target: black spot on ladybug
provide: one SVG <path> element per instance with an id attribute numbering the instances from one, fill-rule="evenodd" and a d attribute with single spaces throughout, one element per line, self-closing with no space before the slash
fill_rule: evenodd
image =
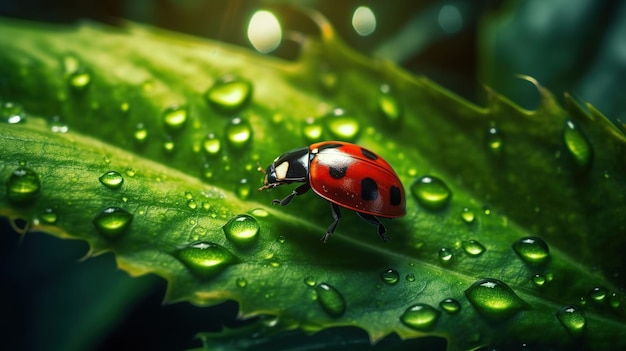
<path id="1" fill-rule="evenodd" d="M 373 160 L 377 160 L 378 158 L 378 156 L 372 152 L 366 149 L 362 148 L 361 147 L 361 151 L 364 156 L 369 159 Z"/>
<path id="2" fill-rule="evenodd" d="M 391 205 L 397 206 L 400 205 L 402 199 L 401 198 L 401 192 L 399 188 L 394 186 L 391 186 L 390 191 L 390 201 Z"/>
<path id="3" fill-rule="evenodd" d="M 373 179 L 369 178 L 364 178 L 361 182 L 361 198 L 366 201 L 373 201 L 377 199 L 379 195 L 377 184 Z"/>
<path id="4" fill-rule="evenodd" d="M 331 167 L 333 166 L 329 167 L 329 173 L 332 178 L 336 179 L 340 179 L 344 177 L 348 168 L 347 166 L 341 167 Z"/>

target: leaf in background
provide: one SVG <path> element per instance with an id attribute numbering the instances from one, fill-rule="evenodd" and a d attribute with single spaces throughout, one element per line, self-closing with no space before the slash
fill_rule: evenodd
<path id="1" fill-rule="evenodd" d="M 617 348 L 626 338 L 612 339 L 626 332 L 620 282 L 613 278 L 623 273 L 623 243 L 624 220 L 624 137 L 593 107 L 588 115 L 572 101 L 567 113 L 557 105 L 552 95 L 537 85 L 542 101 L 537 111 L 525 111 L 490 90 L 487 107 L 478 107 L 461 100 L 422 77 L 414 77 L 389 64 L 364 58 L 347 49 L 324 20 L 313 15 L 322 28 L 322 39 L 306 38 L 300 59 L 292 63 L 260 56 L 241 49 L 130 24 L 119 30 L 87 23 L 77 27 L 59 27 L 2 20 L 0 97 L 5 107 L 27 111 L 22 123 L 0 125 L 0 177 L 8 183 L 1 193 L 0 213 L 10 219 L 25 218 L 31 229 L 89 242 L 92 255 L 112 250 L 120 267 L 134 275 L 154 273 L 168 280 L 167 300 L 209 305 L 232 299 L 239 302 L 241 317 L 263 314 L 276 317 L 267 323 L 270 334 L 297 328 L 311 332 L 342 325 L 363 328 L 374 342 L 393 332 L 406 339 L 426 335 L 447 337 L 449 350 L 528 342 L 564 347 L 581 341 L 595 349 Z M 345 211 L 336 235 L 325 246 L 318 240 L 331 220 L 327 203 L 311 194 L 297 198 L 286 208 L 271 208 L 271 200 L 292 191 L 280 188 L 268 194 L 253 191 L 261 181 L 255 162 L 266 164 L 284 151 L 324 139 L 339 139 L 356 142 L 379 153 L 395 167 L 409 195 L 407 217 L 386 223 L 393 242 L 381 243 L 373 228 Z M 566 307 L 589 299 L 585 306 Z M 332 339 L 319 348 L 334 346 Z"/>

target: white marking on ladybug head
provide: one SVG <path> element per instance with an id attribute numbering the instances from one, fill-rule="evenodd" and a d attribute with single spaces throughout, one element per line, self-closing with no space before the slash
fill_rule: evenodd
<path id="1" fill-rule="evenodd" d="M 287 172 L 289 168 L 289 162 L 287 161 L 285 161 L 275 167 L 275 172 L 277 181 L 278 180 L 283 180 L 286 178 Z"/>

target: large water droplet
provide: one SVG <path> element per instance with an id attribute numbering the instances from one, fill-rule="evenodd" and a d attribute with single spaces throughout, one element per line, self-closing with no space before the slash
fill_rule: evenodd
<path id="1" fill-rule="evenodd" d="M 322 140 L 323 128 L 322 124 L 318 121 L 311 117 L 306 119 L 304 124 L 302 128 L 302 134 L 305 139 L 308 143 L 312 143 L 317 142 Z"/>
<path id="2" fill-rule="evenodd" d="M 21 123 L 21 122 L 25 121 L 25 113 L 22 105 L 17 103 L 9 102 L 8 101 L 0 103 L 0 122 L 11 124 Z"/>
<path id="3" fill-rule="evenodd" d="M 527 303 L 520 298 L 510 287 L 503 282 L 492 278 L 487 278 L 479 280 L 470 286 L 465 292 L 466 296 L 479 313 L 486 317 L 499 320 L 511 317 L 523 309 L 527 307 Z"/>
<path id="4" fill-rule="evenodd" d="M 221 140 L 213 133 L 209 133 L 205 138 L 203 142 L 202 146 L 208 156 L 214 156 L 218 155 L 221 149 Z"/>
<path id="5" fill-rule="evenodd" d="M 443 300 L 439 304 L 442 309 L 443 310 L 451 314 L 453 314 L 459 312 L 461 308 L 461 304 L 455 299 L 451 298 L 447 298 Z"/>
<path id="6" fill-rule="evenodd" d="M 193 243 L 177 251 L 175 255 L 178 259 L 186 265 L 193 274 L 204 278 L 214 276 L 222 271 L 230 265 L 237 262 L 237 258 L 226 249 L 220 245 L 210 242 L 201 241 Z"/>
<path id="7" fill-rule="evenodd" d="M 569 305 L 562 308 L 558 311 L 556 315 L 558 319 L 565 328 L 571 335 L 576 336 L 580 336 L 584 333 L 586 326 L 586 319 L 584 311 L 580 307 L 573 305 Z"/>
<path id="8" fill-rule="evenodd" d="M 512 246 L 514 250 L 523 261 L 529 264 L 537 265 L 545 263 L 549 258 L 549 248 L 547 244 L 541 239 L 537 237 L 525 237 L 515 242 Z"/>
<path id="9" fill-rule="evenodd" d="M 248 214 L 241 214 L 232 218 L 223 226 L 223 230 L 227 238 L 237 246 L 246 247 L 252 245 L 258 238 L 260 227 L 256 219 Z"/>
<path id="10" fill-rule="evenodd" d="M 162 116 L 164 124 L 171 132 L 181 130 L 186 123 L 188 118 L 188 113 L 187 108 L 183 106 L 174 105 L 165 109 Z"/>
<path id="11" fill-rule="evenodd" d="M 465 223 L 470 224 L 474 222 L 475 220 L 475 216 L 474 212 L 467 208 L 464 208 L 461 214 L 461 218 Z"/>
<path id="12" fill-rule="evenodd" d="M 411 187 L 411 192 L 416 200 L 423 206 L 432 210 L 439 210 L 447 206 L 452 196 L 452 192 L 448 187 L 445 182 L 438 178 L 433 176 L 425 176 L 418 179 Z"/>
<path id="13" fill-rule="evenodd" d="M 121 187 L 123 183 L 124 179 L 122 175 L 118 172 L 114 171 L 108 171 L 99 177 L 99 181 L 105 186 L 111 189 L 117 189 Z"/>
<path id="14" fill-rule="evenodd" d="M 205 94 L 205 96 L 210 105 L 219 111 L 228 114 L 234 113 L 246 106 L 251 99 L 253 91 L 253 86 L 249 81 L 230 75 L 217 79 L 214 84 Z"/>
<path id="15" fill-rule="evenodd" d="M 110 238 L 117 238 L 128 229 L 133 219 L 133 215 L 121 208 L 117 207 L 109 207 L 100 212 L 93 220 L 93 223 L 98 232 Z"/>
<path id="16" fill-rule="evenodd" d="M 593 156 L 593 150 L 591 145 L 585 136 L 572 121 L 567 121 L 565 127 L 563 136 L 567 148 L 579 166 L 583 167 L 589 164 Z"/>
<path id="17" fill-rule="evenodd" d="M 605 301 L 605 300 L 608 295 L 608 291 L 606 288 L 602 287 L 595 287 L 589 292 L 589 296 L 593 302 L 601 302 Z"/>
<path id="18" fill-rule="evenodd" d="M 330 135 L 335 139 L 345 141 L 354 141 L 360 133 L 360 125 L 356 118 L 347 114 L 343 109 L 335 109 L 323 118 Z"/>
<path id="19" fill-rule="evenodd" d="M 21 166 L 12 173 L 6 183 L 7 198 L 12 202 L 17 203 L 24 203 L 29 202 L 37 198 L 38 195 L 41 188 L 41 182 L 39 177 L 36 172 L 29 168 Z"/>
<path id="20" fill-rule="evenodd" d="M 337 289 L 330 285 L 326 283 L 319 283 L 315 288 L 318 297 L 318 301 L 323 309 L 331 316 L 336 318 L 341 316 L 345 313 L 346 307 L 346 302 L 343 296 Z"/>
<path id="21" fill-rule="evenodd" d="M 477 241 L 472 239 L 472 240 L 463 241 L 462 243 L 462 247 L 465 252 L 470 256 L 476 257 L 482 255 L 486 250 L 486 249 L 481 243 Z"/>
<path id="22" fill-rule="evenodd" d="M 398 123 L 402 116 L 402 106 L 397 98 L 395 94 L 393 94 L 389 85 L 383 84 L 380 88 L 380 92 L 378 104 L 379 108 L 382 113 L 390 123 L 394 124 Z"/>
<path id="23" fill-rule="evenodd" d="M 426 331 L 431 329 L 439 318 L 440 312 L 428 304 L 419 303 L 410 307 L 401 315 L 400 319 L 402 323 L 411 328 L 422 331 Z"/>
<path id="24" fill-rule="evenodd" d="M 440 262 L 445 263 L 447 263 L 451 261 L 453 257 L 453 250 L 447 247 L 443 247 L 438 251 L 438 255 Z"/>
<path id="25" fill-rule="evenodd" d="M 396 270 L 392 269 L 388 269 L 381 273 L 381 278 L 383 282 L 389 285 L 395 285 L 399 280 L 399 274 Z"/>
<path id="26" fill-rule="evenodd" d="M 228 143 L 235 148 L 240 149 L 244 147 L 251 141 L 252 137 L 252 130 L 248 122 L 241 118 L 237 117 L 232 119 L 226 127 L 225 133 Z"/>

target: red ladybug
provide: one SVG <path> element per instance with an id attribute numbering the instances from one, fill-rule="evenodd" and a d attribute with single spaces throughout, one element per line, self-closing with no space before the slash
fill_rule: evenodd
<path id="1" fill-rule="evenodd" d="M 314 192 L 330 202 L 333 220 L 321 240 L 325 243 L 335 230 L 340 218 L 339 206 L 354 210 L 365 221 L 376 226 L 380 237 L 384 240 L 389 240 L 384 226 L 376 217 L 397 218 L 405 215 L 405 193 L 402 184 L 394 170 L 386 161 L 376 154 L 355 144 L 337 141 L 326 141 L 290 151 L 278 157 L 264 171 L 259 165 L 259 171 L 265 173 L 264 186 L 258 189 L 259 191 L 295 182 L 305 182 L 282 200 L 273 200 L 273 204 L 287 205 L 295 196 L 303 194 L 312 188 Z"/>

